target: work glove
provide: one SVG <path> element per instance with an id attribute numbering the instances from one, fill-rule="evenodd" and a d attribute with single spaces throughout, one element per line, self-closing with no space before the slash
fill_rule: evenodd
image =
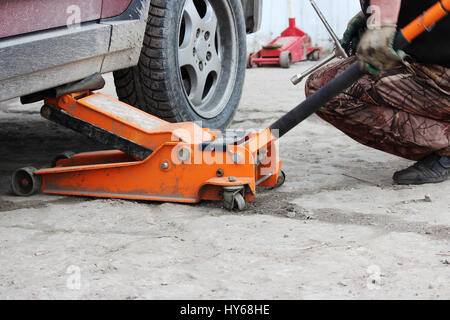
<path id="1" fill-rule="evenodd" d="M 343 48 L 349 56 L 355 55 L 359 43 L 362 36 L 367 30 L 367 19 L 363 12 L 361 11 L 350 20 L 347 27 L 346 31 L 344 33 L 342 41 L 341 39 L 341 44 Z"/>
<path id="2" fill-rule="evenodd" d="M 390 24 L 385 24 L 376 28 L 367 30 L 361 40 L 357 49 L 357 54 L 360 69 L 371 74 L 376 74 L 380 71 L 391 67 L 401 60 L 401 58 L 397 52 L 393 48 L 396 32 L 396 25 Z"/>

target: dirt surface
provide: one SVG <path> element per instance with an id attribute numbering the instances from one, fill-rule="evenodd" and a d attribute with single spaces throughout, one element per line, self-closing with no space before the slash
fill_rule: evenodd
<path id="1" fill-rule="evenodd" d="M 412 163 L 359 145 L 316 117 L 312 117 L 281 140 L 280 147 L 287 179 L 285 185 L 274 191 L 262 191 L 244 213 L 228 212 L 216 203 L 189 205 L 53 196 L 40 194 L 27 198 L 17 198 L 9 192 L 9 176 L 17 168 L 29 165 L 37 167 L 47 166 L 55 155 L 67 150 L 78 152 L 104 148 L 71 131 L 44 120 L 39 114 L 40 104 L 21 106 L 17 99 L 0 105 L 0 298 L 129 299 L 362 299 L 402 298 L 450 299 L 450 181 L 442 184 L 413 187 L 393 187 L 391 177 L 393 172 Z M 294 87 L 288 82 L 292 75 L 308 67 L 310 63 L 300 63 L 290 69 L 268 68 L 248 70 L 243 99 L 232 128 L 261 128 L 268 125 L 304 98 L 303 86 Z M 115 96 L 112 77 L 108 74 L 105 93 Z"/>

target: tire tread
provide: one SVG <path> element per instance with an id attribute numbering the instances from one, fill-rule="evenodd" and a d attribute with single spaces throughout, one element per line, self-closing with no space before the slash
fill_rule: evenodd
<path id="1" fill-rule="evenodd" d="M 177 117 L 170 106 L 168 95 L 165 93 L 167 86 L 165 79 L 167 79 L 166 70 L 164 63 L 166 35 L 165 21 L 164 18 L 167 14 L 168 0 L 152 0 L 150 6 L 147 26 L 140 58 L 137 67 L 127 69 L 114 72 L 115 83 L 117 92 L 121 100 L 129 104 L 135 105 L 143 110 L 167 121 L 172 122 L 183 121 Z M 141 72 L 133 72 L 133 68 L 138 70 Z"/>
<path id="2" fill-rule="evenodd" d="M 140 57 L 137 66 L 114 72 L 114 78 L 117 94 L 120 100 L 128 104 L 132 105 L 169 122 L 173 122 L 192 121 L 187 114 L 175 105 L 174 106 L 173 94 L 169 88 L 171 87 L 168 60 L 168 46 L 170 33 L 172 29 L 168 18 L 172 13 L 173 7 L 176 0 L 151 0 L 144 39 Z M 231 116 L 221 123 L 221 129 L 225 127 L 230 123 L 235 112 L 235 109 Z"/>

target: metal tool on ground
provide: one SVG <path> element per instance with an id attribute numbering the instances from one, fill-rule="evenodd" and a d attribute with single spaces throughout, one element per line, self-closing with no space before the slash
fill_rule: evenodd
<path id="1" fill-rule="evenodd" d="M 278 65 L 284 68 L 289 68 L 291 64 L 297 62 L 305 60 L 312 60 L 316 61 L 320 59 L 322 55 L 322 48 L 317 46 L 313 46 L 310 36 L 303 31 L 296 27 L 294 4 L 294 0 L 289 0 L 290 4 L 290 10 L 289 27 L 281 33 L 281 35 L 266 45 L 259 51 L 250 55 L 248 61 L 248 67 L 270 65 Z"/>
<path id="2" fill-rule="evenodd" d="M 336 58 L 348 58 L 348 54 L 346 52 L 343 48 L 339 39 L 329 24 L 327 20 L 314 0 L 309 0 L 312 6 L 318 15 L 320 19 L 329 33 L 334 43 L 334 49 L 332 54 L 322 60 L 322 61 L 303 72 L 298 74 L 291 78 L 291 82 L 295 85 L 299 84 L 302 80 L 323 66 L 327 64 Z"/>
<path id="3" fill-rule="evenodd" d="M 356 63 L 269 127 L 259 132 L 221 132 L 203 128 L 194 123 L 169 123 L 141 111 L 100 93 L 94 93 L 86 88 L 90 82 L 96 89 L 101 81 L 98 74 L 77 84 L 73 84 L 71 88 L 83 87 L 83 91 L 45 99 L 41 112 L 43 117 L 80 132 L 118 150 L 76 154 L 66 153 L 59 156 L 54 160 L 54 167 L 38 170 L 28 167 L 14 171 L 12 178 L 12 188 L 15 194 L 26 197 L 40 190 L 46 193 L 100 197 L 192 203 L 204 200 L 223 201 L 227 208 L 243 210 L 247 202 L 252 201 L 256 195 L 256 186 L 275 187 L 282 185 L 285 179 L 278 153 L 278 139 L 284 135 L 330 100 L 365 75 Z M 395 49 L 402 49 L 423 32 L 430 31 L 432 26 L 447 15 L 450 9 L 450 0 L 442 0 L 396 34 Z"/>

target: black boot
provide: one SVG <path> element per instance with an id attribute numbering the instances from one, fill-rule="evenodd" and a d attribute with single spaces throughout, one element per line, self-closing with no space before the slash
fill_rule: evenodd
<path id="1" fill-rule="evenodd" d="M 437 183 L 442 182 L 450 178 L 450 157 L 443 157 L 433 154 L 419 161 L 412 166 L 404 170 L 396 172 L 393 177 L 394 183 L 402 185 L 417 185 L 429 183 Z"/>

